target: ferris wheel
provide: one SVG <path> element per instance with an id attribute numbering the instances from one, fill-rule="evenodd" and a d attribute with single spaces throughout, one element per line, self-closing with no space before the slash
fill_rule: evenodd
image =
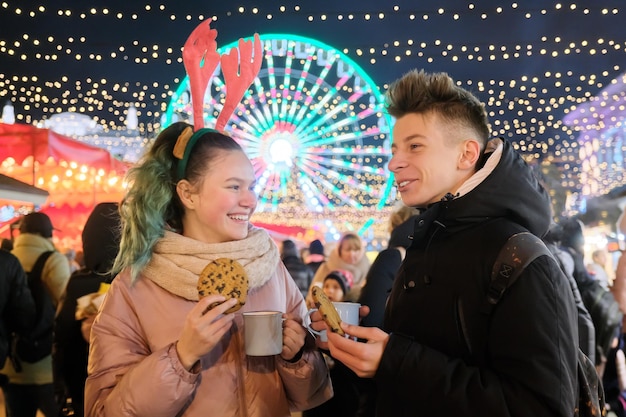
<path id="1" fill-rule="evenodd" d="M 387 163 L 389 159 L 390 117 L 385 113 L 383 96 L 371 78 L 354 62 L 340 51 L 313 39 L 294 35 L 260 34 L 264 55 L 261 70 L 224 129 L 241 144 L 252 162 L 257 176 L 257 191 L 259 201 L 255 215 L 270 223 L 277 215 L 281 221 L 332 220 L 331 229 L 363 231 L 376 222 L 375 216 L 394 199 Z M 193 120 L 189 81 L 187 76 L 179 85 L 170 102 L 163 121 L 164 126 L 180 120 Z M 224 79 L 218 66 L 205 94 L 204 109 L 205 127 L 214 125 L 224 103 Z M 221 54 L 238 45 L 234 42 L 219 49 Z"/>

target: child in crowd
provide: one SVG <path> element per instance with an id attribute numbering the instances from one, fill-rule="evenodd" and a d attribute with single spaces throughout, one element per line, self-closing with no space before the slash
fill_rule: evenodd
<path id="1" fill-rule="evenodd" d="M 313 302 L 311 291 L 312 285 L 322 287 L 324 278 L 333 270 L 349 270 L 353 277 L 353 283 L 351 288 L 345 295 L 346 301 L 356 301 L 360 294 L 361 289 L 365 282 L 365 278 L 370 266 L 369 260 L 365 254 L 365 247 L 362 240 L 357 234 L 351 233 L 347 233 L 342 236 L 337 245 L 331 252 L 327 260 L 321 264 L 314 276 L 307 298 L 307 304 L 312 308 Z"/>
<path id="2" fill-rule="evenodd" d="M 339 302 L 345 301 L 345 297 L 352 287 L 353 280 L 352 273 L 346 270 L 333 270 L 325 278 L 323 284 L 323 291 L 330 301 Z"/>

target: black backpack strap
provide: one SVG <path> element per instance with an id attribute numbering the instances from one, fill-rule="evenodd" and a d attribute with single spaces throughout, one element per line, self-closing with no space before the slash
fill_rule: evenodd
<path id="1" fill-rule="evenodd" d="M 41 254 L 37 259 L 34 265 L 28 275 L 33 278 L 32 279 L 41 281 L 41 275 L 46 262 L 50 256 L 55 252 L 53 251 L 48 251 Z"/>
<path id="2" fill-rule="evenodd" d="M 487 293 L 485 311 L 488 315 L 495 305 L 499 302 L 507 288 L 513 285 L 524 269 L 528 265 L 537 258 L 543 255 L 554 257 L 542 240 L 528 232 L 523 232 L 511 236 L 500 251 L 493 266 L 490 283 Z M 574 413 L 576 417 L 605 415 L 605 395 L 602 380 L 598 377 L 594 365 L 578 347 L 577 369 L 578 389 L 578 399 Z"/>
<path id="3" fill-rule="evenodd" d="M 524 269 L 527 266 L 538 257 L 545 255 L 552 257 L 551 253 L 542 240 L 536 236 L 528 232 L 521 232 L 511 236 L 503 246 L 500 251 L 492 268 L 490 283 L 487 292 L 487 302 L 484 308 L 484 312 L 489 314 L 495 305 L 499 302 L 507 288 L 513 285 Z"/>
<path id="4" fill-rule="evenodd" d="M 27 273 L 29 287 L 34 300 L 37 313 L 37 323 L 41 322 L 42 318 L 45 314 L 45 310 L 44 306 L 46 305 L 44 297 L 52 297 L 48 288 L 42 280 L 41 278 L 45 264 L 48 259 L 55 251 L 48 251 L 41 254 L 36 261 L 30 272 Z"/>

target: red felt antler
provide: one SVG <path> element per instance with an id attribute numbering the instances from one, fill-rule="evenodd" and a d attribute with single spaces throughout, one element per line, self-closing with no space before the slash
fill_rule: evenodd
<path id="1" fill-rule="evenodd" d="M 210 28 L 211 19 L 210 18 L 203 22 L 191 33 L 184 46 L 182 55 L 185 69 L 189 77 L 194 120 L 194 125 L 195 131 L 204 127 L 203 107 L 204 103 L 204 97 L 207 87 L 220 59 L 216 44 L 217 31 Z"/>
<path id="2" fill-rule="evenodd" d="M 254 34 L 254 56 L 252 52 L 253 45 L 251 41 L 246 41 L 240 39 L 237 49 L 232 49 L 221 57 L 221 66 L 225 81 L 226 87 L 226 96 L 224 105 L 218 117 L 215 128 L 222 131 L 227 122 L 242 98 L 246 91 L 257 75 L 262 64 L 262 49 L 259 34 Z"/>

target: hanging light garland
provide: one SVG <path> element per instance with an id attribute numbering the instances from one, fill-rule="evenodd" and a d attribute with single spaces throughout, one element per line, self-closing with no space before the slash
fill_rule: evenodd
<path id="1" fill-rule="evenodd" d="M 571 193 L 598 195 L 624 182 L 615 168 L 604 178 L 606 158 L 593 158 L 594 152 L 606 154 L 604 143 L 617 143 L 607 132 L 594 134 L 604 127 L 586 122 L 564 123 L 563 119 L 617 81 L 625 71 L 626 38 L 610 28 L 623 26 L 621 1 L 605 0 L 592 3 L 555 3 L 545 7 L 527 7 L 521 2 L 475 2 L 452 8 L 433 6 L 416 6 L 415 2 L 403 1 L 369 10 L 358 2 L 341 3 L 323 10 L 315 4 L 277 4 L 273 2 L 226 4 L 201 10 L 196 5 L 167 2 L 156 3 L 112 2 L 106 6 L 79 5 L 71 8 L 50 5 L 26 6 L 14 0 L 0 3 L 1 20 L 18 22 L 19 30 L 3 31 L 0 40 L 0 98 L 14 103 L 16 122 L 37 124 L 63 111 L 91 114 L 105 133 L 123 131 L 129 109 L 136 108 L 139 121 L 137 128 L 143 137 L 151 137 L 159 131 L 171 97 L 184 75 L 181 52 L 184 36 L 195 22 L 211 17 L 222 34 L 229 30 L 239 37 L 252 24 L 274 29 L 286 25 L 328 38 L 333 30 L 344 27 L 375 36 L 336 37 L 332 43 L 371 74 L 383 92 L 388 83 L 412 67 L 448 71 L 461 86 L 475 92 L 485 104 L 492 124 L 493 133 L 511 140 L 530 163 L 538 164 L 547 176 L 552 166 L 558 166 L 559 185 Z M 599 114 L 620 107 L 619 98 L 605 97 L 595 101 L 593 112 Z M 608 123 L 616 135 L 625 129 L 619 115 Z M 590 178 L 603 177 L 592 186 L 580 183 L 581 170 Z M 469 26 L 483 30 L 483 34 L 463 33 Z M 576 30 L 553 22 L 575 22 Z M 136 28 L 131 36 L 125 36 L 127 28 Z M 591 31 L 577 30 L 584 26 L 595 28 Z M 133 75 L 117 74 L 127 69 Z"/>

